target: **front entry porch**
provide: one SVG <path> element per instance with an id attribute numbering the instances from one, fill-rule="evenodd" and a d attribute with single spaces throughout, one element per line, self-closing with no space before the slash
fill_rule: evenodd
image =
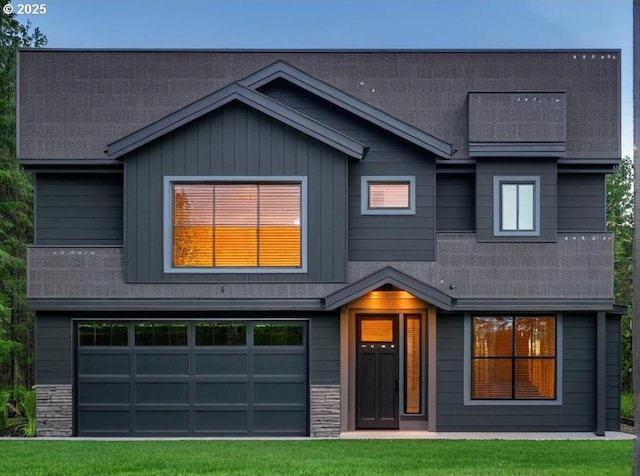
<path id="1" fill-rule="evenodd" d="M 341 311 L 341 432 L 361 430 L 435 431 L 435 364 L 436 310 L 434 306 L 393 285 L 386 284 L 342 306 Z"/>

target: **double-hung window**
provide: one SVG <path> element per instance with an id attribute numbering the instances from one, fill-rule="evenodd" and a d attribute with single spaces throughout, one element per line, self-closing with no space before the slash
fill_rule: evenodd
<path id="1" fill-rule="evenodd" d="M 292 178 L 230 178 L 194 179 L 169 176 L 165 181 L 166 198 L 165 207 L 165 270 L 172 272 L 188 271 L 193 272 L 257 272 L 270 270 L 300 272 L 304 271 L 304 210 L 306 199 L 306 179 L 302 177 Z"/>
<path id="2" fill-rule="evenodd" d="M 471 320 L 471 399 L 500 400 L 550 400 L 556 398 L 556 316 L 474 316 Z"/>
<path id="3" fill-rule="evenodd" d="M 494 178 L 494 235 L 499 236 L 540 236 L 540 208 L 539 177 L 503 176 Z"/>

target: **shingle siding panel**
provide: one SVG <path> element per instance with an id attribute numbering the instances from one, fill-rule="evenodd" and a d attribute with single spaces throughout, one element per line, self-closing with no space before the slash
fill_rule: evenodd
<path id="1" fill-rule="evenodd" d="M 590 53 L 560 51 L 462 52 L 409 51 L 400 52 L 378 51 L 347 52 L 343 51 L 307 52 L 265 51 L 253 52 L 231 51 L 64 51 L 31 50 L 20 52 L 19 92 L 21 141 L 18 157 L 32 159 L 103 158 L 104 146 L 194 101 L 279 60 L 283 60 L 355 97 L 458 147 L 457 158 L 467 158 L 467 92 L 475 91 L 565 91 L 567 95 L 567 158 L 615 158 L 620 156 L 620 127 L 618 99 L 620 92 L 620 59 L 617 51 L 597 51 Z"/>

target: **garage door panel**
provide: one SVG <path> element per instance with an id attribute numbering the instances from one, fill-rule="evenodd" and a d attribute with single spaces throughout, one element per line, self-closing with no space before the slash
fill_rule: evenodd
<path id="1" fill-rule="evenodd" d="M 159 404 L 168 403 L 189 404 L 189 383 L 153 382 L 137 382 L 135 386 L 136 391 L 136 395 L 135 399 L 136 403 L 145 404 Z"/>
<path id="2" fill-rule="evenodd" d="M 238 382 L 234 383 L 228 382 L 195 382 L 195 401 L 197 404 L 236 403 L 246 404 L 248 400 L 247 382 Z"/>
<path id="3" fill-rule="evenodd" d="M 304 402 L 306 397 L 306 385 L 304 382 L 294 383 L 270 382 L 263 383 L 257 382 L 254 385 L 254 402 L 257 404 L 263 404 L 280 403 L 284 404 Z"/>
<path id="4" fill-rule="evenodd" d="M 103 434 L 107 433 L 114 434 L 128 434 L 130 431 L 130 411 L 128 407 L 126 409 L 116 410 L 108 410 L 104 409 L 98 410 L 80 410 L 78 413 L 78 432 L 82 434 Z"/>
<path id="5" fill-rule="evenodd" d="M 81 375 L 130 375 L 130 354 L 91 353 L 83 355 L 78 364 L 78 373 Z"/>
<path id="6" fill-rule="evenodd" d="M 261 353 L 256 353 L 254 357 L 254 375 L 277 375 L 282 374 L 289 375 L 293 374 L 302 375 L 306 375 L 306 360 L 304 354 L 275 353 L 271 354 Z"/>
<path id="7" fill-rule="evenodd" d="M 136 354 L 136 373 L 139 375 L 189 375 L 189 354 L 171 354 L 167 355 L 147 354 Z"/>
<path id="8" fill-rule="evenodd" d="M 281 434 L 286 433 L 292 435 L 303 435 L 307 432 L 301 429 L 306 428 L 306 412 L 304 408 L 292 410 L 273 410 L 256 408 L 254 411 L 254 431 L 257 433 L 276 433 Z"/>
<path id="9" fill-rule="evenodd" d="M 189 431 L 189 412 L 186 410 L 174 410 L 161 409 L 157 410 L 139 410 L 135 412 L 136 430 L 140 432 L 167 433 L 176 432 L 185 433 Z"/>
<path id="10" fill-rule="evenodd" d="M 220 354 L 195 354 L 195 375 L 201 376 L 212 375 L 247 375 L 248 363 L 247 354 L 233 354 L 224 353 Z"/>
<path id="11" fill-rule="evenodd" d="M 246 409 L 239 410 L 239 409 L 230 410 L 197 410 L 195 413 L 195 428 L 197 432 L 208 432 L 230 434 L 228 433 L 235 433 L 240 435 L 248 433 L 248 418 Z"/>
<path id="12" fill-rule="evenodd" d="M 116 344 L 78 339 L 77 356 L 78 371 L 74 393 L 76 413 L 76 433 L 80 435 L 153 436 L 189 435 L 244 436 L 303 436 L 308 434 L 308 375 L 306 325 L 298 320 L 287 323 L 258 321 L 208 321 L 186 320 L 172 325 L 183 330 L 179 344 L 171 345 L 155 340 L 155 333 L 152 341 L 129 339 L 126 343 L 119 339 Z M 243 339 L 237 342 L 222 332 L 233 325 L 244 330 Z M 117 326 L 126 326 L 130 337 L 139 329 L 141 323 L 117 321 Z M 112 326 L 109 321 L 95 321 L 95 325 L 79 323 L 92 329 Z M 204 334 L 197 340 L 199 328 L 214 331 L 210 339 Z M 255 342 L 256 326 L 260 326 L 261 342 Z M 149 321 L 144 329 L 155 329 L 156 323 Z"/>
<path id="13" fill-rule="evenodd" d="M 87 404 L 98 404 L 108 402 L 114 404 L 128 404 L 130 401 L 130 386 L 128 382 L 116 382 L 111 381 L 107 382 L 81 382 L 78 386 L 77 400 L 80 405 Z"/>

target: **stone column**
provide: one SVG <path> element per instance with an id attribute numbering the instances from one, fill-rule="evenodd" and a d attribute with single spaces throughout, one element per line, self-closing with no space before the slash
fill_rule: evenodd
<path id="1" fill-rule="evenodd" d="M 42 437 L 68 437 L 72 436 L 72 415 L 73 411 L 72 396 L 72 385 L 68 384 L 62 384 L 58 385 L 36 385 L 37 405 L 36 409 L 37 413 L 36 424 L 37 422 L 37 436 Z"/>
<path id="2" fill-rule="evenodd" d="M 313 438 L 338 438 L 340 434 L 340 385 L 310 385 L 310 436 Z"/>

